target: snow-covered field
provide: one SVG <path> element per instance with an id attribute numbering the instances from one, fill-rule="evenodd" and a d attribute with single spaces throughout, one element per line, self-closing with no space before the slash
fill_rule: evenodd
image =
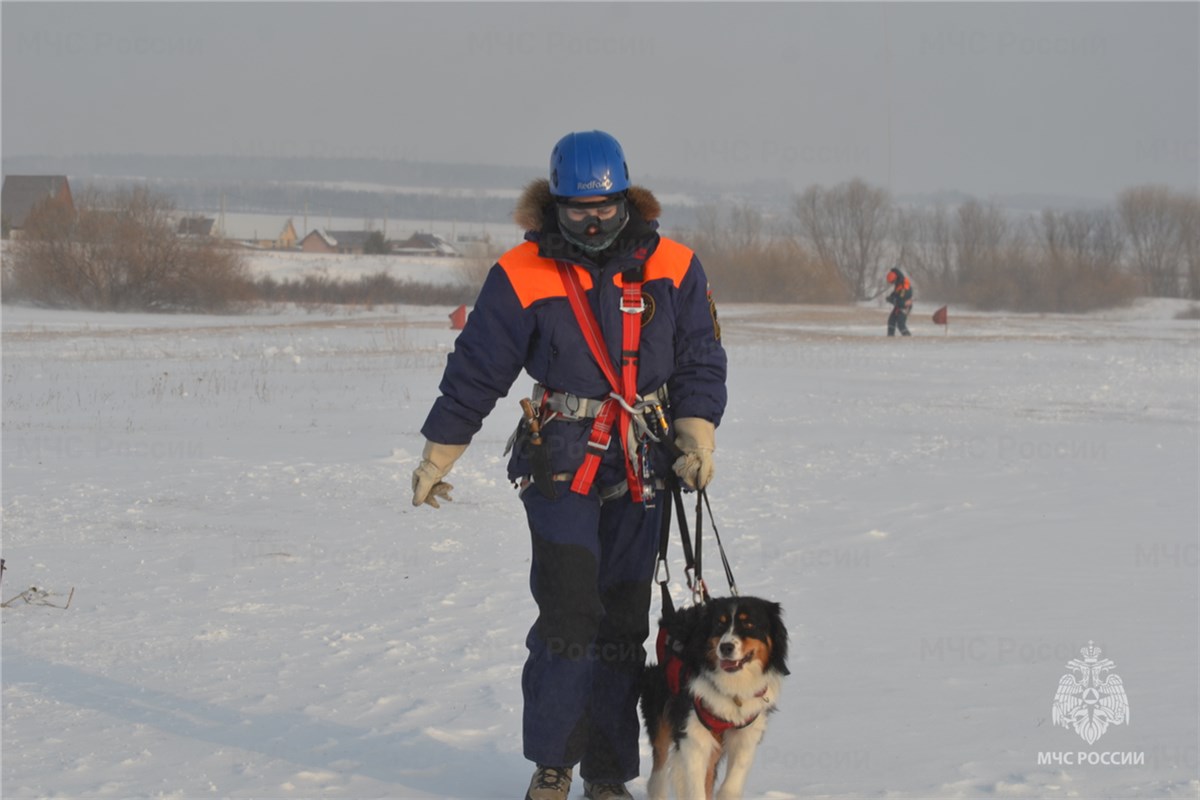
<path id="1" fill-rule="evenodd" d="M 318 276 L 333 280 L 354 281 L 360 278 L 383 273 L 397 280 L 442 285 L 453 285 L 471 281 L 473 272 L 481 273 L 473 279 L 480 283 L 490 264 L 477 259 L 449 257 L 422 257 L 391 255 L 343 254 L 326 254 L 283 251 L 246 251 L 243 256 L 252 279 L 269 276 L 279 281 L 300 280 L 308 276 Z"/>
<path id="2" fill-rule="evenodd" d="M 3 600 L 36 585 L 65 609 L 18 601 L 3 610 L 3 796 L 8 797 L 270 797 L 519 798 L 531 772 L 521 756 L 519 678 L 533 605 L 527 594 L 528 543 L 519 502 L 505 480 L 501 453 L 527 382 L 502 402 L 454 473 L 455 502 L 437 511 L 409 506 L 409 475 L 423 442 L 418 434 L 453 338 L 443 307 L 326 314 L 291 312 L 233 317 L 111 315 L 3 308 Z M 748 784 L 752 797 L 1193 797 L 1197 796 L 1200 322 L 1174 320 L 1175 305 L 1149 302 L 1127 311 L 1076 317 L 952 314 L 947 336 L 919 308 L 911 340 L 885 340 L 880 308 L 722 307 L 722 322 L 731 360 L 730 409 L 720 433 L 713 506 L 742 591 L 782 601 L 793 637 L 792 673 Z M 1114 664 L 1128 695 L 1129 719 L 1092 744 L 1052 722 L 1051 707 L 1067 662 L 1092 640 Z M 709 585 L 724 588 L 710 558 Z"/>

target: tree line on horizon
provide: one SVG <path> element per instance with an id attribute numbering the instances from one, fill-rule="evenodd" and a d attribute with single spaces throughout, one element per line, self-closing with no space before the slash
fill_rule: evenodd
<path id="1" fill-rule="evenodd" d="M 698 211 L 698 225 L 680 235 L 696 251 L 725 300 L 826 303 L 861 301 L 878 296 L 884 273 L 896 266 L 912 278 L 926 299 L 964 304 L 983 310 L 1046 312 L 1080 312 L 1125 305 L 1140 296 L 1200 299 L 1200 196 L 1155 185 L 1132 187 L 1121 192 L 1107 209 L 1044 210 L 1039 214 L 1015 215 L 996 204 L 969 198 L 955 207 L 910 208 L 895 203 L 887 190 L 855 179 L 830 187 L 812 186 L 793 197 L 788 219 L 769 219 L 754 206 L 707 207 Z"/>
<path id="2" fill-rule="evenodd" d="M 1139 186 L 1122 191 L 1110 208 L 1067 211 L 1048 209 L 1037 215 L 1016 216 L 995 204 L 969 199 L 954 207 L 912 208 L 897 204 L 886 190 L 856 179 L 831 187 L 813 186 L 793 196 L 788 218 L 772 218 L 748 203 L 697 208 L 694 225 L 676 236 L 696 251 L 721 299 L 727 302 L 846 303 L 878 297 L 884 272 L 897 266 L 910 276 L 924 299 L 968 305 L 979 309 L 1042 312 L 1081 312 L 1124 305 L 1141 296 L 1200 299 L 1200 197 L 1161 186 Z M 3 299 L 49 306 L 107 310 L 230 311 L 255 303 L 290 302 L 312 305 L 456 304 L 471 301 L 495 253 L 461 270 L 463 287 L 446 287 L 396 280 L 383 273 L 349 281 L 326 275 L 282 282 L 250 276 L 240 252 L 217 241 L 181 238 L 176 231 L 174 204 L 167 194 L 142 186 L 114 191 L 84 190 L 73 212 L 48 202 L 32 213 L 20 239 L 9 242 L 3 269 Z"/>

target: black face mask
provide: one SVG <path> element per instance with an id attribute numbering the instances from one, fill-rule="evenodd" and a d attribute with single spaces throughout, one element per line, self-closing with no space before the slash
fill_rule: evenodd
<path id="1" fill-rule="evenodd" d="M 590 203 L 582 203 L 567 201 L 557 203 L 557 219 L 559 227 L 565 238 L 588 253 L 597 253 L 609 247 L 616 239 L 629 221 L 627 202 L 623 196 Z M 587 210 L 614 204 L 618 207 L 616 213 L 608 219 L 601 219 L 598 215 L 590 214 L 580 220 L 572 219 L 569 210 Z"/>

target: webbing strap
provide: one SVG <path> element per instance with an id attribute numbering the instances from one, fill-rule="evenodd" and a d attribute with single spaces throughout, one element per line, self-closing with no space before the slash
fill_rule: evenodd
<path id="1" fill-rule="evenodd" d="M 702 548 L 704 521 L 703 509 L 707 508 L 709 519 L 718 548 L 731 596 L 740 596 L 732 571 L 730 563 L 712 514 L 711 505 L 705 489 L 697 493 L 694 540 L 690 532 L 682 497 L 682 491 L 678 478 L 672 474 L 665 481 L 666 490 L 672 495 L 673 503 L 665 503 L 660 522 L 658 557 L 656 568 L 656 579 L 660 587 L 664 620 L 675 615 L 675 608 L 668 589 L 669 571 L 667 564 L 667 555 L 672 524 L 672 504 L 677 517 L 684 559 L 687 586 L 691 590 L 694 602 L 698 604 L 706 603 L 712 598 L 702 575 Z"/>
<path id="2" fill-rule="evenodd" d="M 619 392 L 622 388 L 609 356 L 598 322 L 588 302 L 582 286 L 572 266 L 562 261 L 555 261 L 566 292 L 568 300 L 579 324 L 590 351 L 613 390 Z"/>
<path id="3" fill-rule="evenodd" d="M 672 524 L 672 505 L 678 522 L 684 558 L 685 576 L 688 587 L 700 602 L 707 602 L 709 596 L 700 574 L 697 556 L 699 552 L 699 540 L 694 551 L 679 479 L 674 473 L 670 471 L 665 480 L 665 489 L 671 496 L 672 502 L 664 503 L 660 523 L 657 577 L 661 593 L 663 618 L 674 616 L 675 610 L 668 587 L 669 573 L 667 566 L 667 556 Z M 697 539 L 701 528 L 697 527 Z"/>
<path id="4" fill-rule="evenodd" d="M 591 353 L 614 392 L 621 396 L 631 408 L 637 400 L 637 378 L 641 323 L 641 280 L 624 282 L 621 308 L 623 313 L 621 373 L 619 378 L 609 355 L 600 327 L 573 266 L 562 261 L 555 261 L 568 299 Z M 631 498 L 635 503 L 643 500 L 643 486 L 635 461 L 638 454 L 630 453 L 626 434 L 632 423 L 632 416 L 624 406 L 610 400 L 605 402 L 594 421 L 583 463 L 577 471 L 571 487 L 572 492 L 588 494 L 597 473 L 602 455 L 611 442 L 614 417 L 625 457 L 626 474 Z"/>
<path id="5" fill-rule="evenodd" d="M 583 462 L 574 475 L 571 486 L 572 491 L 583 494 L 587 494 L 596 476 L 604 452 L 610 446 L 614 420 L 619 419 L 619 405 L 608 400 L 602 406 L 593 423 Z"/>
<path id="6" fill-rule="evenodd" d="M 729 561 L 719 534 L 706 491 L 702 489 L 698 492 L 696 518 L 697 536 L 697 573 L 699 573 L 699 540 L 701 535 L 702 525 L 701 502 L 708 509 L 709 519 L 718 547 L 727 581 L 733 596 L 738 596 L 739 594 Z"/>

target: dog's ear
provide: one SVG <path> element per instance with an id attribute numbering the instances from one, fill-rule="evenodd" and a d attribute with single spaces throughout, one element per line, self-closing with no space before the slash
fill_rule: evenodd
<path id="1" fill-rule="evenodd" d="M 669 624 L 668 633 L 684 647 L 683 659 L 690 664 L 697 665 L 705 659 L 707 650 L 707 641 L 712 625 L 713 612 L 711 602 L 691 606 L 680 610 Z"/>
<path id="2" fill-rule="evenodd" d="M 782 606 L 777 603 L 770 603 L 769 612 L 771 624 L 771 636 L 772 642 L 771 657 L 769 666 L 784 675 L 791 674 L 786 665 L 788 649 L 788 634 L 782 618 Z"/>

